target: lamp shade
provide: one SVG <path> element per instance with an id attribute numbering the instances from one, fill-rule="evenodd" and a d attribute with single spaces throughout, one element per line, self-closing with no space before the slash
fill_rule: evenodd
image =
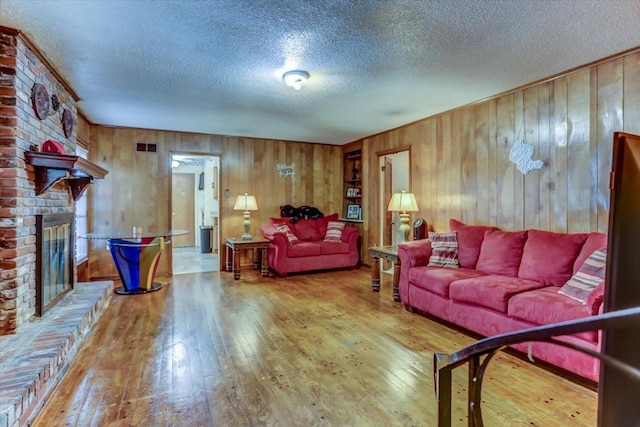
<path id="1" fill-rule="evenodd" d="M 415 212 L 419 210 L 415 197 L 413 193 L 408 193 L 404 190 L 400 193 L 394 193 L 390 201 L 387 209 L 388 211 L 407 212 Z"/>
<path id="2" fill-rule="evenodd" d="M 238 195 L 235 204 L 233 208 L 234 210 L 247 211 L 253 211 L 258 210 L 257 202 L 254 196 L 245 193 L 242 195 Z"/>

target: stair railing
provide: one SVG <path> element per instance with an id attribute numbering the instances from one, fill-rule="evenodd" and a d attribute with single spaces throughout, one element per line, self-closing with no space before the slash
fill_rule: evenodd
<path id="1" fill-rule="evenodd" d="M 483 427 L 481 404 L 482 383 L 487 366 L 492 359 L 499 351 L 508 346 L 525 342 L 546 342 L 570 348 L 590 355 L 640 381 L 640 369 L 610 356 L 578 345 L 558 340 L 555 337 L 590 331 L 616 329 L 640 324 L 640 307 L 609 312 L 583 319 L 561 322 L 499 335 L 483 339 L 453 354 L 434 353 L 434 376 L 438 409 L 438 427 L 450 427 L 452 420 L 451 412 L 452 398 L 452 370 L 458 367 L 468 363 L 468 405 L 467 410 L 469 427 Z"/>

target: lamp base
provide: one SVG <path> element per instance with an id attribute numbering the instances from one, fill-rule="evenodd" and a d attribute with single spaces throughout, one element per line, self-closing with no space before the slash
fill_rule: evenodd
<path id="1" fill-rule="evenodd" d="M 401 223 L 399 227 L 399 230 L 402 234 L 403 239 L 402 242 L 404 242 L 408 241 L 409 233 L 411 228 L 409 225 L 409 220 L 410 214 L 409 214 L 405 212 L 400 212 L 399 215 Z"/>
<path id="2" fill-rule="evenodd" d="M 250 215 L 249 211 L 244 211 L 243 216 L 243 223 L 244 233 L 241 237 L 241 240 L 252 240 L 252 236 L 249 234 L 250 226 Z"/>

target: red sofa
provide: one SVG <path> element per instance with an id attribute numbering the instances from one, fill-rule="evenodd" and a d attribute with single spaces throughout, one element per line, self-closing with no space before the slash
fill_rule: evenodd
<path id="1" fill-rule="evenodd" d="M 401 264 L 399 291 L 401 300 L 409 311 L 421 311 L 485 336 L 491 336 L 531 327 L 595 315 L 602 311 L 603 282 L 590 292 L 583 303 L 558 292 L 569 279 L 573 280 L 577 272 L 584 270 L 585 261 L 593 258 L 594 251 L 606 247 L 607 237 L 602 233 L 564 234 L 533 230 L 514 232 L 505 232 L 493 227 L 467 225 L 452 219 L 449 227 L 457 234 L 459 268 L 427 267 L 432 251 L 431 240 L 420 240 L 401 244 L 398 251 Z M 599 362 L 591 356 L 563 347 L 547 343 L 524 343 L 514 348 L 596 382 L 599 377 Z M 594 350 L 599 350 L 601 334 L 596 331 L 558 338 Z"/>
<path id="2" fill-rule="evenodd" d="M 290 273 L 330 269 L 354 267 L 358 265 L 360 261 L 358 246 L 359 232 L 355 227 L 344 225 L 339 241 L 325 241 L 329 222 L 338 222 L 338 213 L 325 217 L 314 219 L 300 219 L 295 223 L 291 223 L 289 218 L 271 218 L 268 224 L 261 225 L 260 229 L 264 237 L 270 241 L 269 254 L 269 268 L 282 277 Z M 278 231 L 277 227 L 282 224 L 286 224 L 292 234 L 296 237 L 298 241 L 292 241 L 285 232 Z"/>

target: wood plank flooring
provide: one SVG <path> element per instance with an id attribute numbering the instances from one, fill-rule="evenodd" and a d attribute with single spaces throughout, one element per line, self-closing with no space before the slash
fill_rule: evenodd
<path id="1" fill-rule="evenodd" d="M 241 281 L 234 281 L 231 273 L 221 272 L 177 275 L 159 291 L 148 295 L 115 296 L 95 332 L 34 425 L 45 426 L 435 426 L 436 408 L 432 375 L 432 352 L 451 352 L 473 342 L 472 338 L 421 316 L 407 312 L 391 298 L 391 276 L 384 274 L 380 294 L 371 292 L 369 268 L 357 270 L 298 275 L 281 278 L 261 278 L 255 270 L 243 269 Z M 502 354 L 491 363 L 484 385 L 483 412 L 486 426 L 596 426 L 597 393 L 510 355 Z M 466 368 L 454 372 L 454 425 L 465 426 Z"/>

